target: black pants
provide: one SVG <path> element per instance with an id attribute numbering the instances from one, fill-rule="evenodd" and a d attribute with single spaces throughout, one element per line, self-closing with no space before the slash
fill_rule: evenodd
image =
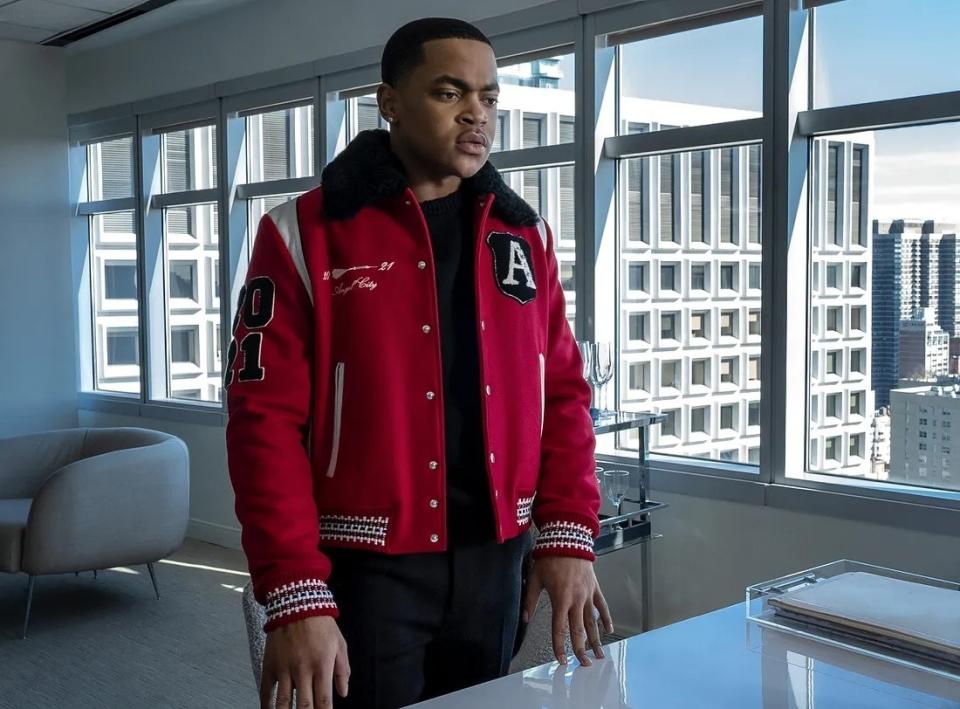
<path id="1" fill-rule="evenodd" d="M 526 533 L 501 545 L 494 542 L 456 546 L 447 552 L 392 556 L 359 550 L 325 549 L 333 564 L 328 582 L 339 607 L 338 625 L 347 642 L 351 673 L 347 700 L 341 699 L 334 690 L 334 706 L 343 709 L 379 709 L 400 707 L 503 676 L 508 670 L 516 637 L 521 599 L 521 563 L 530 543 Z"/>

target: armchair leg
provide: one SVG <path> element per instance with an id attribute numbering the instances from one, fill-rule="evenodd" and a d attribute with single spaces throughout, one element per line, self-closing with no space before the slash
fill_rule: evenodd
<path id="1" fill-rule="evenodd" d="M 160 596 L 155 573 L 154 569 L 154 565 L 152 562 L 148 562 L 147 565 L 153 585 L 155 590 L 156 597 L 159 601 Z"/>
<path id="2" fill-rule="evenodd" d="M 36 580 L 36 575 L 30 575 L 29 578 L 28 584 L 25 615 L 22 636 L 21 634 L 21 639 L 25 639 L 32 605 L 32 597 Z"/>

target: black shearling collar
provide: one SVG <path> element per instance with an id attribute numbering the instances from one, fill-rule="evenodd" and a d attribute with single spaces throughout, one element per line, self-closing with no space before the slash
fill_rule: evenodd
<path id="1" fill-rule="evenodd" d="M 388 131 L 381 129 L 361 131 L 335 159 L 323 169 L 321 177 L 325 218 L 339 220 L 353 218 L 362 208 L 404 191 L 408 185 L 404 166 L 390 147 Z M 539 218 L 536 212 L 504 182 L 496 168 L 488 160 L 474 176 L 463 181 L 463 186 L 476 194 L 491 194 L 495 196 L 492 209 L 503 221 L 516 226 L 535 226 Z"/>

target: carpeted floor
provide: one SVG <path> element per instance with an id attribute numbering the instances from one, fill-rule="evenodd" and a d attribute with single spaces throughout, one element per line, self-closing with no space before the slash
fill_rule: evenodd
<path id="1" fill-rule="evenodd" d="M 155 565 L 161 600 L 155 598 L 147 567 L 101 570 L 95 580 L 92 572 L 38 577 L 27 638 L 21 639 L 27 576 L 0 573 L 0 709 L 24 709 L 30 707 L 62 707 L 72 709 L 130 708 L 159 709 L 175 708 L 234 709 L 259 706 L 251 670 L 239 590 L 249 581 L 242 552 L 189 539 L 177 553 Z"/>

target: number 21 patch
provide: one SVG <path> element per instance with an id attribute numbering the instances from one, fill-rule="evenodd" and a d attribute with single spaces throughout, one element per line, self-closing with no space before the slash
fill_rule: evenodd
<path id="1" fill-rule="evenodd" d="M 264 381 L 266 372 L 261 362 L 263 334 L 262 330 L 273 320 L 275 296 L 275 284 L 268 276 L 253 278 L 241 288 L 238 300 L 237 311 L 232 324 L 233 338 L 230 343 L 224 377 L 224 389 L 233 383 L 235 374 L 234 370 L 238 356 L 242 356 L 242 365 L 236 377 L 239 382 Z M 249 331 L 238 344 L 236 339 L 237 329 L 242 319 L 245 328 Z"/>

